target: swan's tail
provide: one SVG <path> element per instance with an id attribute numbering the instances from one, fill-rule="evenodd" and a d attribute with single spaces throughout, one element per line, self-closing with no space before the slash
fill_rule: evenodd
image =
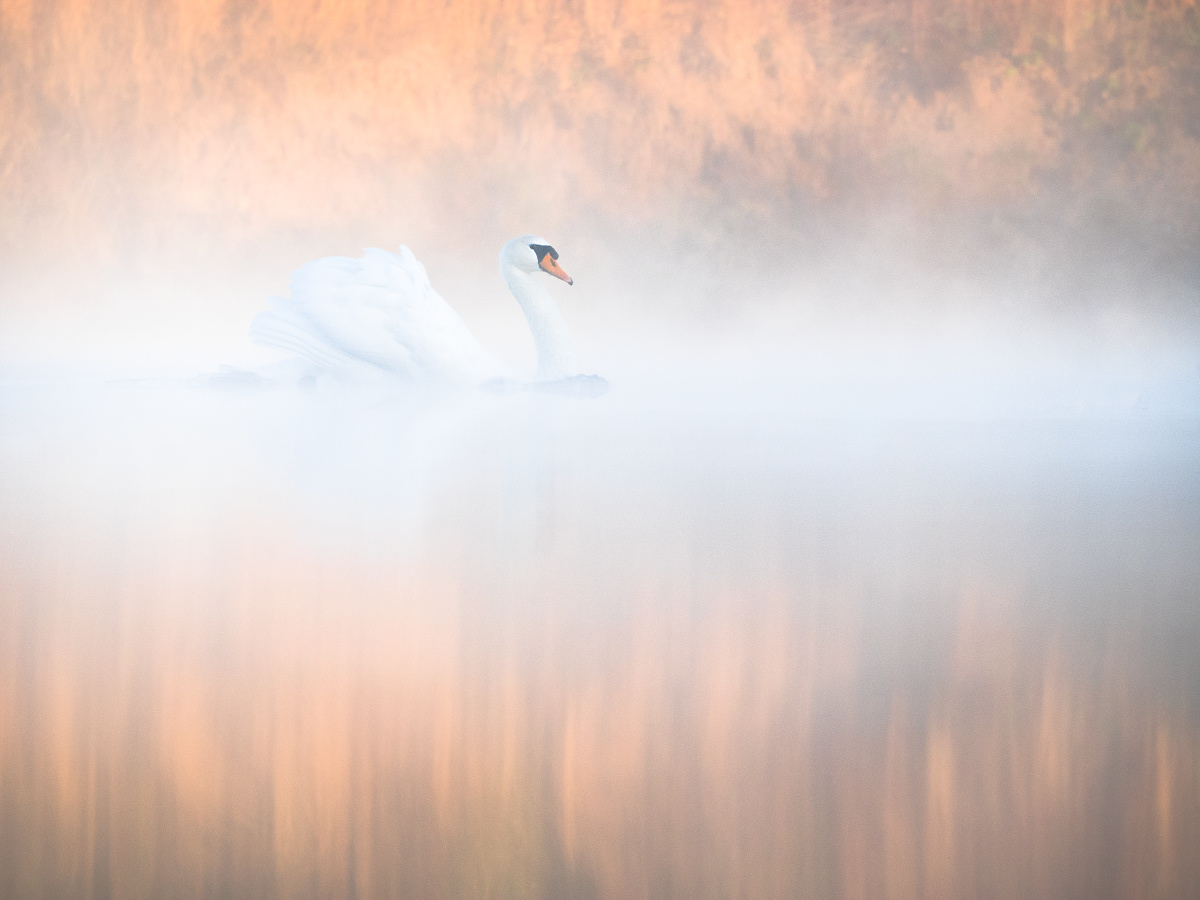
<path id="1" fill-rule="evenodd" d="M 287 301 L 282 298 L 271 298 L 275 308 L 258 314 L 251 322 L 250 337 L 255 343 L 287 352 L 325 369 L 334 369 L 346 364 L 348 359 L 329 347 L 327 342 L 313 333 L 311 324 L 302 316 L 286 305 Z"/>

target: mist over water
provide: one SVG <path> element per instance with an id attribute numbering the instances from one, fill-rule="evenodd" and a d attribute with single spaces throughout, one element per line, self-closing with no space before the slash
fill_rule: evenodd
<path id="1" fill-rule="evenodd" d="M 1200 226 L 1200 24 L 1189 2 L 450 2 L 67 2 L 0 6 L 0 771 L 0 896 L 16 898 L 1194 897 L 1200 892 Z M 613 383 L 603 398 L 419 389 L 387 378 L 261 379 L 280 355 L 249 344 L 249 323 L 306 260 L 407 243 L 482 344 L 519 372 L 536 366 L 527 327 L 495 268 L 503 241 L 533 230 L 553 241 L 576 284 L 550 287 L 576 342 L 581 368 Z"/>
<path id="2" fill-rule="evenodd" d="M 4 386 L 0 636 L 0 871 L 4 896 L 556 897 L 701 896 L 1190 896 L 1200 876 L 1194 849 L 1200 820 L 1200 726 L 1196 720 L 1200 501 L 1194 417 L 1032 417 L 991 422 L 817 415 L 788 393 L 615 392 L 596 402 L 536 395 L 441 397 L 363 391 L 233 395 L 175 386 L 17 387 Z"/>

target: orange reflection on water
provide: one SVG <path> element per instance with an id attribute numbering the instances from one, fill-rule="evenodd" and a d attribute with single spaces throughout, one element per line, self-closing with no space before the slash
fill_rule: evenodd
<path id="1" fill-rule="evenodd" d="M 152 415 L 112 440 L 128 452 L 111 458 L 98 431 L 7 410 L 41 448 L 6 445 L 0 609 L 0 892 L 6 897 L 276 896 L 281 897 L 1191 897 L 1200 881 L 1200 744 L 1194 663 L 1132 622 L 1069 602 L 1122 572 L 1113 557 L 1149 535 L 1141 575 L 1174 579 L 1186 597 L 1195 570 L 1174 555 L 1161 522 L 1186 546 L 1195 517 L 1147 478 L 1134 500 L 1088 486 L 1070 502 L 1098 516 L 1060 519 L 1033 463 L 1001 509 L 974 487 L 854 471 L 844 481 L 816 455 L 794 470 L 762 450 L 727 469 L 730 434 L 710 422 L 668 449 L 644 439 L 670 435 L 659 422 L 527 409 L 505 398 L 457 431 L 462 470 L 443 453 L 420 526 L 406 538 L 343 483 L 312 508 L 313 476 L 264 484 L 229 431 L 191 449 L 173 439 L 138 457 L 162 421 Z M 328 451 L 367 461 L 361 433 Z M 1193 613 L 1167 610 L 1174 632 L 1195 634 Z M 1187 496 L 1193 482 L 1168 465 L 1162 483 Z M 817 439 L 806 425 L 790 438 L 795 453 Z M 1071 457 L 1093 487 L 1110 476 Z M 156 473 L 145 461 L 174 446 L 170 464 Z M 269 443 L 258 448 L 270 469 L 285 460 Z M 1129 539 L 1095 554 L 1097 534 Z M 1048 553 L 1034 537 L 1058 522 Z M 252 434 L 262 409 L 233 430 Z M 407 410 L 386 444 L 410 428 Z M 367 409 L 368 428 L 392 409 Z"/>

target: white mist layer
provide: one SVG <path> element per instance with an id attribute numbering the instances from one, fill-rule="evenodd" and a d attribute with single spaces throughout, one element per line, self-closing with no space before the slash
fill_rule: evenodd
<path id="1" fill-rule="evenodd" d="M 1175 314 L 1164 313 L 1164 286 L 1147 284 L 1145 297 L 1115 288 L 1081 302 L 1075 313 L 1040 308 L 1034 290 L 920 269 L 893 250 L 855 251 L 865 262 L 836 257 L 787 266 L 770 285 L 732 260 L 666 252 L 639 256 L 632 234 L 607 242 L 587 232 L 557 244 L 576 283 L 571 288 L 545 277 L 577 353 L 576 370 L 606 377 L 618 392 L 677 389 L 711 395 L 779 395 L 798 413 L 837 417 L 1197 414 L 1200 376 L 1200 345 L 1182 300 Z M 91 289 L 65 270 L 41 287 L 32 285 L 5 314 L 0 336 L 0 375 L 49 377 L 188 378 L 234 370 L 260 372 L 286 355 L 251 344 L 248 327 L 271 294 L 286 294 L 289 269 L 306 262 L 306 250 L 290 248 L 253 266 L 186 279 L 163 272 Z M 487 350 L 515 372 L 533 378 L 537 365 L 534 344 L 521 309 L 495 271 L 494 251 L 429 244 L 413 248 L 428 270 L 430 281 Z"/>

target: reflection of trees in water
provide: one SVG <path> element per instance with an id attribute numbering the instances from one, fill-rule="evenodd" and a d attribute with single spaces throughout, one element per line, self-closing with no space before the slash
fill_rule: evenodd
<path id="1" fill-rule="evenodd" d="M 797 897 L 1194 897 L 1200 882 L 1200 726 L 1198 708 L 1195 427 L 1153 419 L 855 426 L 797 417 L 757 396 L 672 395 L 672 402 L 582 406 L 556 397 L 490 397 L 434 409 L 375 394 L 233 396 L 141 385 L 91 391 L 7 386 L 0 401 L 12 434 L 0 449 L 0 897 Z"/>
<path id="2" fill-rule="evenodd" d="M 473 595 L 460 575 L 296 557 L 296 548 L 243 533 L 182 556 L 118 548 L 127 570 L 42 547 L 48 556 L 5 557 L 8 585 L 0 611 L 0 869 L 4 896 L 351 896 L 392 897 L 599 896 L 1185 897 L 1200 880 L 1195 839 L 1200 823 L 1200 732 L 1193 717 L 1156 684 L 1141 650 L 1114 631 L 1085 639 L 1023 621 L 1003 591 L 968 586 L 944 604 L 890 620 L 876 616 L 867 590 L 798 595 L 779 585 L 690 591 L 648 587 L 604 610 L 579 608 L 569 584 L 544 583 L 532 597 Z"/>

